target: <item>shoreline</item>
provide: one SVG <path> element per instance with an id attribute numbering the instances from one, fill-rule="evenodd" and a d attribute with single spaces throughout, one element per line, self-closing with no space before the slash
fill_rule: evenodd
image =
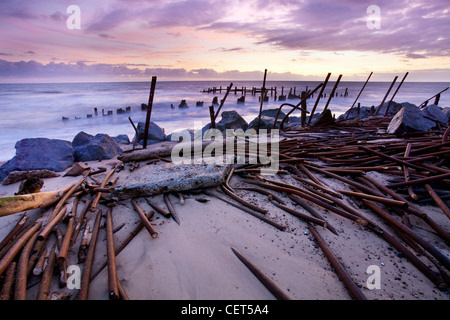
<path id="1" fill-rule="evenodd" d="M 450 258 L 450 249 L 445 239 L 450 233 L 450 220 L 434 202 L 423 204 L 410 199 L 405 188 L 391 188 L 407 200 L 401 201 L 386 194 L 375 203 L 389 213 L 396 223 L 403 224 L 402 229 L 371 209 L 363 195 L 381 196 L 377 184 L 383 187 L 402 181 L 403 167 L 397 163 L 367 153 L 362 147 L 393 155 L 404 151 L 409 142 L 413 147 L 412 161 L 417 165 L 419 159 L 446 145 L 442 141 L 443 130 L 417 134 L 392 135 L 386 134 L 387 118 L 374 118 L 354 124 L 309 129 L 291 128 L 281 132 L 280 159 L 284 159 L 277 174 L 258 177 L 259 166 L 235 165 L 220 185 L 208 187 L 205 194 L 200 186 L 171 194 L 170 199 L 178 221 L 159 213 L 150 203 L 170 211 L 163 193 L 133 197 L 145 214 L 154 211 L 150 223 L 158 234 L 154 239 L 145 228 L 135 232 L 141 220 L 130 199 L 116 200 L 112 190 L 131 185 L 135 177 L 143 176 L 158 179 L 158 174 L 174 167 L 169 156 L 152 156 L 146 160 L 122 162 L 117 156 L 110 159 L 82 162 L 93 171 L 104 168 L 104 172 L 86 178 L 84 187 L 66 200 L 68 214 L 72 212 L 76 223 L 87 203 L 97 198 L 99 192 L 106 191 L 95 209 L 86 211 L 87 224 L 92 228 L 99 209 L 103 212 L 91 275 L 89 300 L 109 300 L 106 218 L 108 210 L 112 210 L 113 244 L 122 251 L 114 257 L 118 281 L 130 300 L 272 300 L 276 298 L 237 257 L 231 249 L 236 249 L 254 264 L 292 300 L 350 300 L 355 299 L 337 268 L 339 264 L 361 295 L 369 300 L 449 300 L 448 288 L 437 288 L 445 282 L 439 271 L 449 274 L 444 265 Z M 0 217 L 0 239 L 4 238 L 24 214 L 45 224 L 55 209 L 55 204 L 45 210 L 35 209 Z M 84 175 L 64 176 L 70 168 L 61 172 L 59 177 L 45 178 L 41 192 L 61 190 L 78 183 Z M 58 285 L 59 268 L 56 264 L 49 293 L 57 293 L 60 299 L 77 299 L 78 289 Z M 83 228 L 68 252 L 66 264 L 84 270 L 85 264 L 78 261 L 80 244 L 84 232 Z M 41 276 L 31 275 L 28 280 L 27 299 L 34 300 L 39 289 Z M 12 196 L 18 190 L 20 182 L 0 187 L 0 197 Z M 321 237 L 334 255 L 337 265 L 333 265 L 316 233 Z M 410 166 L 410 180 L 420 179 L 423 175 Z M 422 183 L 413 186 L 421 200 L 428 198 L 422 191 Z M 419 249 L 411 234 L 431 245 Z M 62 220 L 57 225 L 62 234 L 67 234 L 68 223 Z M 58 239 L 52 232 L 44 246 L 49 248 Z M 167 147 L 167 141 L 147 146 L 151 150 Z M 445 153 L 441 152 L 428 161 L 446 160 Z M 227 192 L 227 187 L 244 202 L 239 202 Z M 182 170 L 187 176 L 192 175 L 187 164 Z M 256 207 L 264 209 L 266 214 L 255 212 Z M 132 145 L 121 145 L 125 153 Z M 107 186 L 107 181 L 114 181 L 113 186 Z M 275 223 L 271 225 L 261 216 Z M 266 191 L 255 192 L 255 187 Z M 275 224 L 285 227 L 281 231 Z M 433 184 L 440 193 L 439 185 Z"/>

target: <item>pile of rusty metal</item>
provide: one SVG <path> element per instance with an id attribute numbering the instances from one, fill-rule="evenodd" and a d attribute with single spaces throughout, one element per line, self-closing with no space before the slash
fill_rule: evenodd
<path id="1" fill-rule="evenodd" d="M 239 197 L 239 190 L 245 189 L 268 195 L 268 201 L 303 220 L 307 223 L 312 233 L 351 294 L 356 299 L 365 299 L 364 295 L 314 226 L 319 225 L 335 233 L 335 229 L 316 211 L 318 207 L 355 222 L 376 234 L 401 253 L 440 289 L 447 289 L 450 283 L 450 259 L 430 242 L 417 234 L 414 230 L 410 217 L 414 216 L 427 224 L 448 246 L 450 242 L 449 224 L 441 225 L 420 209 L 419 204 L 426 203 L 438 206 L 444 215 L 450 219 L 450 210 L 448 206 L 450 178 L 450 142 L 448 138 L 450 130 L 442 131 L 407 133 L 399 137 L 383 133 L 383 120 L 378 119 L 375 126 L 338 128 L 334 126 L 315 131 L 286 131 L 281 134 L 286 138 L 280 142 L 280 169 L 275 178 L 261 175 L 259 165 L 247 165 L 237 168 L 231 174 L 237 177 L 240 187 L 234 187 L 226 183 L 222 186 L 222 190 L 249 209 L 258 209 Z M 371 211 L 394 230 L 392 234 L 375 222 L 360 213 L 361 211 L 343 201 L 344 197 Z M 306 215 L 289 207 L 275 194 L 284 194 L 311 214 Z M 389 183 L 383 184 L 369 176 L 367 172 L 378 172 L 389 176 Z M 344 187 L 336 190 L 324 183 L 324 177 L 337 180 Z M 286 175 L 294 179 L 295 183 L 287 183 Z M 422 262 L 418 255 L 426 258 L 429 263 Z M 259 213 L 266 212 L 260 208 Z"/>

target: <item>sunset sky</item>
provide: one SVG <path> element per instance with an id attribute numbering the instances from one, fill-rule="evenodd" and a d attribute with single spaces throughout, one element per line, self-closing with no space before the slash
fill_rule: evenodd
<path id="1" fill-rule="evenodd" d="M 154 74 L 161 80 L 212 80 L 216 79 L 259 80 L 267 68 L 269 80 L 322 80 L 328 72 L 344 75 L 343 80 L 365 80 L 370 72 L 374 71 L 373 80 L 390 81 L 394 75 L 402 75 L 409 70 L 409 81 L 450 81 L 450 0 L 372 0 L 368 1 L 352 0 L 245 0 L 194 0 L 190 1 L 144 0 L 45 0 L 0 0 L 0 82 L 99 81 L 148 81 Z M 75 4 L 80 10 L 80 30 L 67 27 L 67 21 L 76 17 L 66 9 Z M 375 20 L 378 12 L 367 10 L 372 5 L 378 6 L 380 20 Z"/>

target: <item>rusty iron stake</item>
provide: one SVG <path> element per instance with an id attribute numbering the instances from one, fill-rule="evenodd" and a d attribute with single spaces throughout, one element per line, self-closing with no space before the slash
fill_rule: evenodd
<path id="1" fill-rule="evenodd" d="M 236 194 L 229 190 L 225 185 L 221 185 L 222 191 L 229 196 L 235 200 L 239 202 L 243 205 L 251 209 L 261 213 L 264 214 L 268 213 L 267 212 L 267 210 L 261 208 L 246 201 L 240 197 Z"/>
<path id="2" fill-rule="evenodd" d="M 3 257 L 0 261 L 0 277 L 7 268 L 10 263 L 11 263 L 22 248 L 28 241 L 40 228 L 42 224 L 43 223 L 40 222 L 36 223 L 13 245 Z"/>
<path id="3" fill-rule="evenodd" d="M 405 80 L 409 73 L 410 72 L 406 72 L 406 73 L 403 78 L 393 95 L 388 105 L 387 106 L 385 113 L 385 116 L 389 115 L 388 114 L 389 108 L 394 98 L 398 92 L 400 88 L 403 84 Z"/>
<path id="4" fill-rule="evenodd" d="M 329 79 L 331 75 L 331 73 L 328 73 L 319 93 L 315 103 L 310 114 L 310 118 L 308 120 L 308 125 L 310 125 L 314 114 L 319 102 L 326 87 L 328 83 Z"/>
<path id="5" fill-rule="evenodd" d="M 381 103 L 377 109 L 375 113 L 375 115 L 379 115 L 378 114 L 387 98 L 394 85 L 398 78 L 398 76 L 395 76 L 395 77 L 384 97 Z"/>
<path id="6" fill-rule="evenodd" d="M 425 187 L 428 192 L 435 202 L 441 209 L 448 218 L 450 219 L 450 209 L 429 184 L 426 184 Z"/>
<path id="7" fill-rule="evenodd" d="M 27 221 L 28 221 L 29 217 L 26 213 L 24 213 L 21 218 L 14 227 L 6 236 L 2 241 L 0 244 L 0 250 L 1 250 L 17 235 L 24 226 Z"/>
<path id="8" fill-rule="evenodd" d="M 291 300 L 291 298 L 278 287 L 273 280 L 268 277 L 255 265 L 247 258 L 235 248 L 231 246 L 231 249 L 238 258 L 260 281 L 278 300 Z"/>
<path id="9" fill-rule="evenodd" d="M 51 251 L 50 252 L 47 266 L 44 271 L 42 277 L 37 296 L 36 300 L 47 300 L 50 293 L 50 285 L 53 274 L 54 267 L 56 262 L 56 242 L 52 247 Z"/>
<path id="10" fill-rule="evenodd" d="M 256 218 L 271 225 L 280 230 L 283 231 L 287 228 L 286 227 L 273 221 L 269 219 L 264 216 L 257 213 L 244 206 L 240 205 L 240 204 L 227 199 L 227 198 L 221 196 L 216 193 L 210 191 L 204 190 L 203 192 L 207 195 L 213 197 L 214 197 L 235 207 L 241 210 L 250 214 Z"/>
<path id="11" fill-rule="evenodd" d="M 66 232 L 57 258 L 57 263 L 61 265 L 63 264 L 67 257 L 71 239 L 73 232 L 74 218 L 72 217 L 69 221 L 68 223 Z"/>
<path id="12" fill-rule="evenodd" d="M 98 236 L 100 229 L 100 224 L 102 217 L 102 210 L 98 210 L 94 224 L 93 229 L 91 240 L 89 246 L 88 252 L 84 266 L 81 279 L 81 286 L 78 295 L 77 300 L 87 300 L 88 298 L 90 279 L 94 259 Z"/>
<path id="13" fill-rule="evenodd" d="M 145 198 L 146 201 L 154 210 L 162 215 L 167 218 L 170 218 L 171 214 L 170 212 L 163 208 L 159 206 L 155 203 L 147 198 Z"/>
<path id="14" fill-rule="evenodd" d="M 0 301 L 3 301 L 10 300 L 12 293 L 12 288 L 14 281 L 15 272 L 16 266 L 17 263 L 13 261 L 9 265 L 6 271 L 0 293 Z"/>
<path id="15" fill-rule="evenodd" d="M 158 237 L 158 233 L 154 228 L 150 222 L 145 215 L 145 214 L 142 209 L 137 202 L 133 199 L 132 198 L 131 202 L 135 210 L 138 214 L 141 222 L 142 222 L 152 238 L 154 238 Z"/>
<path id="16" fill-rule="evenodd" d="M 450 270 L 450 260 L 431 244 L 424 240 L 408 227 L 399 222 L 390 215 L 383 210 L 377 205 L 371 201 L 367 200 L 362 201 L 368 206 L 375 212 L 385 219 L 388 222 L 393 225 L 401 231 L 405 233 L 422 247 L 426 250 L 438 260 L 446 269 Z"/>
<path id="17" fill-rule="evenodd" d="M 26 300 L 26 293 L 28 270 L 28 265 L 29 257 L 35 242 L 37 238 L 38 233 L 36 232 L 28 241 L 22 250 L 17 267 L 16 274 L 15 286 L 14 295 L 14 300 Z"/>
<path id="18" fill-rule="evenodd" d="M 339 75 L 333 88 L 330 94 L 327 102 L 325 106 L 323 111 L 327 110 L 328 107 L 331 101 L 335 94 L 335 92 L 341 80 L 342 76 L 343 75 Z"/>
<path id="19" fill-rule="evenodd" d="M 357 300 L 367 300 L 366 298 L 360 290 L 346 270 L 345 268 L 337 258 L 325 241 L 313 225 L 310 222 L 308 225 L 311 232 L 316 239 L 319 245 L 331 264 L 334 268 L 343 282 L 347 289 L 353 297 Z"/>
<path id="20" fill-rule="evenodd" d="M 147 146 L 148 134 L 150 123 L 152 108 L 157 78 L 156 76 L 153 76 L 152 79 L 149 97 L 147 110 L 145 126 L 144 133 L 143 149 L 146 149 Z M 139 137 L 136 138 L 139 139 Z"/>
<path id="21" fill-rule="evenodd" d="M 261 117 L 263 106 L 266 90 L 266 86 L 265 88 L 266 83 L 267 69 L 265 69 L 263 81 L 263 85 L 261 89 L 261 97 L 259 113 L 258 118 L 257 128 L 256 132 L 259 133 Z"/>
<path id="22" fill-rule="evenodd" d="M 53 229 L 60 221 L 63 217 L 66 212 L 67 208 L 68 205 L 66 204 L 52 220 L 49 220 L 43 229 L 39 234 L 38 236 L 38 240 L 42 241 L 45 240 Z"/>
<path id="23" fill-rule="evenodd" d="M 108 286 L 109 290 L 108 294 L 110 300 L 117 300 L 119 297 L 119 293 L 116 263 L 114 245 L 113 228 L 112 207 L 108 208 L 106 217 L 107 223 L 106 228 L 107 244 L 106 242 L 107 248 L 108 274 Z"/>
<path id="24" fill-rule="evenodd" d="M 445 179 L 450 177 L 450 173 L 446 173 L 446 174 L 437 175 L 429 177 L 412 180 L 411 180 L 404 182 L 395 183 L 389 184 L 385 187 L 392 188 L 396 188 L 403 187 L 415 184 L 425 184 L 431 182 Z"/>
<path id="25" fill-rule="evenodd" d="M 173 206 L 170 199 L 169 194 L 165 193 L 163 196 L 165 203 L 174 221 L 179 225 L 180 225 L 180 221 L 176 211 Z"/>
<path id="26" fill-rule="evenodd" d="M 285 205 L 277 204 L 279 203 L 272 202 L 274 205 L 283 210 L 297 217 L 302 220 L 307 220 L 305 221 L 310 222 L 321 226 L 325 228 L 327 228 L 327 223 L 325 220 L 314 217 L 309 216 L 302 213 Z"/>
<path id="27" fill-rule="evenodd" d="M 362 93 L 363 92 L 373 73 L 374 72 L 371 72 L 362 88 L 361 89 L 358 95 L 353 104 L 349 110 L 348 115 L 347 113 L 346 120 L 347 120 L 350 114 L 350 112 L 356 103 Z"/>

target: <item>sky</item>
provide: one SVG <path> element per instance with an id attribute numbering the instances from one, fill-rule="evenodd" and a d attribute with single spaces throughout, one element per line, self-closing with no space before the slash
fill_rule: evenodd
<path id="1" fill-rule="evenodd" d="M 368 1 L 354 0 L 248 0 L 244 1 L 232 0 L 104 0 L 100 1 L 84 0 L 0 0 L 0 82 L 149 81 L 153 75 L 160 80 L 261 80 L 266 68 L 268 80 L 323 80 L 328 72 L 343 75 L 343 81 L 364 81 L 373 72 L 372 81 L 388 81 L 409 71 L 408 81 L 450 81 L 450 0 L 372 0 Z"/>

